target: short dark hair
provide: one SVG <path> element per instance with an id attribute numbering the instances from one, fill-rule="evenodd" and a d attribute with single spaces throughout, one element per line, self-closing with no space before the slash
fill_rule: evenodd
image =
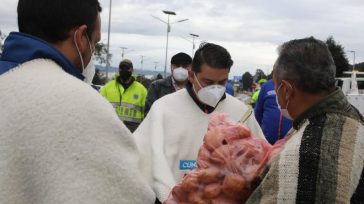
<path id="1" fill-rule="evenodd" d="M 87 34 L 90 38 L 95 27 L 95 23 L 98 13 L 102 10 L 98 0 L 23 0 L 19 0 L 17 9 L 18 15 L 18 26 L 20 32 L 32 35 L 51 43 L 61 42 L 67 39 L 71 29 L 84 24 L 87 25 Z"/>
<path id="2" fill-rule="evenodd" d="M 206 64 L 213 68 L 220 69 L 230 69 L 233 64 L 233 59 L 232 61 L 231 56 L 227 50 L 221 46 L 211 43 L 202 43 L 199 48 L 196 52 L 193 59 L 192 65 L 192 69 L 195 73 L 199 73 L 201 70 L 201 65 Z"/>
<path id="3" fill-rule="evenodd" d="M 274 65 L 274 75 L 279 85 L 283 79 L 291 82 L 300 90 L 307 93 L 311 93 L 332 92 L 335 88 L 335 75 L 336 67 L 333 58 L 326 44 L 322 41 L 318 40 L 311 36 L 310 38 L 298 39 L 287 42 L 279 47 L 279 56 Z"/>
<path id="4" fill-rule="evenodd" d="M 171 58 L 171 64 L 178 65 L 188 65 L 192 63 L 192 59 L 188 54 L 181 52 L 179 53 L 178 53 Z"/>

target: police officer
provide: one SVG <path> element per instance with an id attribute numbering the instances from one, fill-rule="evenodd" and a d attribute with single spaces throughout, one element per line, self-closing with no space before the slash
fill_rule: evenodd
<path id="1" fill-rule="evenodd" d="M 102 88 L 100 92 L 113 106 L 118 115 L 120 120 L 123 121 L 127 128 L 132 132 L 134 132 L 144 118 L 144 110 L 147 93 L 146 88 L 140 83 L 136 81 L 132 75 L 133 71 L 133 65 L 131 61 L 127 59 L 125 59 L 120 62 L 119 67 L 119 73 L 115 79 L 109 82 Z"/>

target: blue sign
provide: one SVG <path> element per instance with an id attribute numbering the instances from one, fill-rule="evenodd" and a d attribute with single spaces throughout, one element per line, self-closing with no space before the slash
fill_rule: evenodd
<path id="1" fill-rule="evenodd" d="M 233 76 L 233 80 L 236 81 L 240 81 L 242 78 L 242 76 Z"/>
<path id="2" fill-rule="evenodd" d="M 195 160 L 180 160 L 180 168 L 178 169 L 183 170 L 192 170 L 197 168 L 197 165 Z"/>

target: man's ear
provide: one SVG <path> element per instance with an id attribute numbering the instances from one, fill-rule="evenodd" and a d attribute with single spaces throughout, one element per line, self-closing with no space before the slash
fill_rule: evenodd
<path id="1" fill-rule="evenodd" d="M 194 74 L 195 73 L 191 70 L 188 70 L 188 78 L 191 84 L 192 83 L 193 84 L 195 79 Z"/>
<path id="2" fill-rule="evenodd" d="M 282 80 L 282 82 L 284 85 L 285 97 L 286 95 L 286 99 L 287 101 L 289 97 L 293 97 L 294 93 L 294 89 L 291 83 L 285 80 Z"/>
<path id="3" fill-rule="evenodd" d="M 87 26 L 85 25 L 81 25 L 81 26 L 76 29 L 75 29 L 73 37 L 75 39 L 73 39 L 78 47 L 78 48 L 81 53 L 85 52 L 86 49 L 89 49 L 89 43 L 88 45 L 86 34 L 87 36 Z"/>

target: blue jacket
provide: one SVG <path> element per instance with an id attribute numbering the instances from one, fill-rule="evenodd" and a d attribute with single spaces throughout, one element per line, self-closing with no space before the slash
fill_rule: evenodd
<path id="1" fill-rule="evenodd" d="M 264 84 L 261 88 L 258 98 L 258 100 L 255 106 L 255 116 L 257 121 L 260 125 L 265 136 L 269 143 L 274 144 L 280 137 L 280 139 L 284 137 L 292 126 L 292 121 L 287 119 L 281 115 L 280 111 L 276 102 L 276 94 L 274 88 L 274 83 L 270 80 Z M 280 131 L 280 134 L 277 133 Z"/>
<path id="2" fill-rule="evenodd" d="M 232 96 L 234 96 L 234 90 L 232 82 L 229 80 L 228 81 L 226 85 L 226 93 L 227 93 Z"/>
<path id="3" fill-rule="evenodd" d="M 36 59 L 49 59 L 55 61 L 63 70 L 72 75 L 82 80 L 85 78 L 78 69 L 58 50 L 53 46 L 45 41 L 30 35 L 22 33 L 16 32 L 12 32 L 6 39 L 4 45 L 4 49 L 2 55 L 0 59 L 0 75 L 6 72 L 20 64 Z"/>

